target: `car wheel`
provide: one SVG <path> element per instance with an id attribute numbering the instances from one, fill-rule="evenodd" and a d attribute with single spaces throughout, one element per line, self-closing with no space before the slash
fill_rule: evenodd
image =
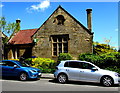
<path id="1" fill-rule="evenodd" d="M 67 76 L 68 75 L 63 74 L 59 74 L 57 79 L 59 83 L 63 83 L 62 84 L 66 83 L 68 79 Z"/>
<path id="2" fill-rule="evenodd" d="M 113 85 L 113 79 L 112 78 L 108 76 L 104 76 L 101 80 L 102 85 L 108 87 Z"/>
<path id="3" fill-rule="evenodd" d="M 24 72 L 20 74 L 19 78 L 22 82 L 23 81 L 27 80 L 27 74 Z"/>

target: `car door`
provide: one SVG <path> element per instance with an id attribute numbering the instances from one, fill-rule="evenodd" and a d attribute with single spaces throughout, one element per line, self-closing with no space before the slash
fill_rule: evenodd
<path id="1" fill-rule="evenodd" d="M 80 69 L 78 67 L 78 62 L 74 61 L 69 61 L 71 62 L 67 62 L 65 65 L 65 68 L 67 72 L 68 76 L 70 80 L 79 80 L 79 75 Z M 66 66 L 66 64 L 67 64 L 67 65 Z"/>
<path id="2" fill-rule="evenodd" d="M 2 72 L 3 76 L 17 76 L 18 70 L 18 68 L 16 68 L 13 66 L 18 64 L 16 64 L 11 61 L 5 61 L 3 62 L 4 64 L 2 67 Z"/>
<path id="3" fill-rule="evenodd" d="M 91 64 L 82 62 L 82 68 L 79 73 L 80 73 L 80 80 L 84 81 L 88 81 L 88 82 L 92 81 L 97 82 L 100 76 L 99 71 L 97 69 L 96 71 L 92 70 L 92 68 L 96 68 Z"/>

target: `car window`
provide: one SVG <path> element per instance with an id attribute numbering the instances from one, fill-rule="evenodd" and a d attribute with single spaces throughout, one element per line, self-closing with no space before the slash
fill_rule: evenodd
<path id="1" fill-rule="evenodd" d="M 5 65 L 5 62 L 0 62 L 0 65 Z"/>
<path id="2" fill-rule="evenodd" d="M 78 68 L 80 68 L 80 62 L 73 61 L 71 62 L 66 62 L 64 66 L 65 67 Z"/>
<path id="3" fill-rule="evenodd" d="M 92 69 L 94 66 L 88 63 L 83 63 L 83 67 L 81 68 L 86 69 Z"/>
<path id="4" fill-rule="evenodd" d="M 14 61 L 21 66 L 26 67 L 30 67 L 26 62 L 20 61 L 22 62 L 18 61 Z"/>
<path id="5" fill-rule="evenodd" d="M 64 68 L 65 67 L 77 68 L 86 69 L 92 69 L 94 66 L 88 63 L 83 62 L 79 62 L 73 61 L 71 62 L 67 62 L 64 64 Z"/>
<path id="6" fill-rule="evenodd" d="M 65 62 L 64 67 L 69 67 L 69 62 Z"/>
<path id="7" fill-rule="evenodd" d="M 69 67 L 75 68 L 79 68 L 79 63 L 77 62 L 69 62 Z"/>
<path id="8" fill-rule="evenodd" d="M 2 63 L 5 63 L 2 65 L 6 66 L 10 66 L 13 67 L 15 64 L 16 66 L 16 64 L 10 61 L 6 61 Z"/>

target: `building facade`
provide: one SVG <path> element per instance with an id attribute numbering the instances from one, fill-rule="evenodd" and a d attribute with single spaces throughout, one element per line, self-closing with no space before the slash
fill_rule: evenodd
<path id="1" fill-rule="evenodd" d="M 51 14 L 51 15 L 41 26 L 40 28 L 36 29 L 32 35 L 27 37 L 33 41 L 26 43 L 26 40 L 24 43 L 20 44 L 20 42 L 18 43 L 13 43 L 18 41 L 16 40 L 18 39 L 14 39 L 14 40 L 12 39 L 16 37 L 14 36 L 9 42 L 10 46 L 15 46 L 17 45 L 18 47 L 22 46 L 22 47 L 26 45 L 27 47 L 25 47 L 27 50 L 28 45 L 29 47 L 30 49 L 28 50 L 31 50 L 31 56 L 41 57 L 46 58 L 56 59 L 59 55 L 61 53 L 70 53 L 74 58 L 74 59 L 78 58 L 78 55 L 82 53 L 92 53 L 92 48 L 93 36 L 91 20 L 92 19 L 91 16 L 92 9 L 87 9 L 87 22 L 88 27 L 86 27 L 83 25 L 70 14 L 64 9 L 60 6 Z M 24 39 L 27 35 L 23 37 Z M 31 45 L 30 47 L 29 45 L 30 43 Z M 19 51 L 18 54 L 20 54 Z M 24 54 L 24 52 L 21 53 Z M 19 50 L 18 48 L 17 50 Z M 20 34 L 19 35 L 20 37 Z"/>

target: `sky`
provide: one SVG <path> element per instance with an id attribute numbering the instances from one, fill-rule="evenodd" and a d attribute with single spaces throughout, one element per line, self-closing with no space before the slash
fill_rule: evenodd
<path id="1" fill-rule="evenodd" d="M 43 0 L 40 2 L 2 2 L 0 5 L 1 10 L 2 8 L 2 16 L 4 16 L 5 17 L 7 22 L 15 22 L 15 20 L 19 18 L 21 21 L 21 30 L 26 29 L 30 29 L 39 28 L 48 18 L 56 9 L 60 4 L 68 13 L 69 13 L 86 27 L 87 27 L 87 18 L 86 9 L 91 8 L 92 10 L 92 32 L 94 32 L 94 36 L 93 41 L 101 43 L 106 43 L 103 41 L 108 40 L 110 40 L 110 45 L 115 47 L 118 48 L 118 2 L 51 2 L 48 0 Z"/>

